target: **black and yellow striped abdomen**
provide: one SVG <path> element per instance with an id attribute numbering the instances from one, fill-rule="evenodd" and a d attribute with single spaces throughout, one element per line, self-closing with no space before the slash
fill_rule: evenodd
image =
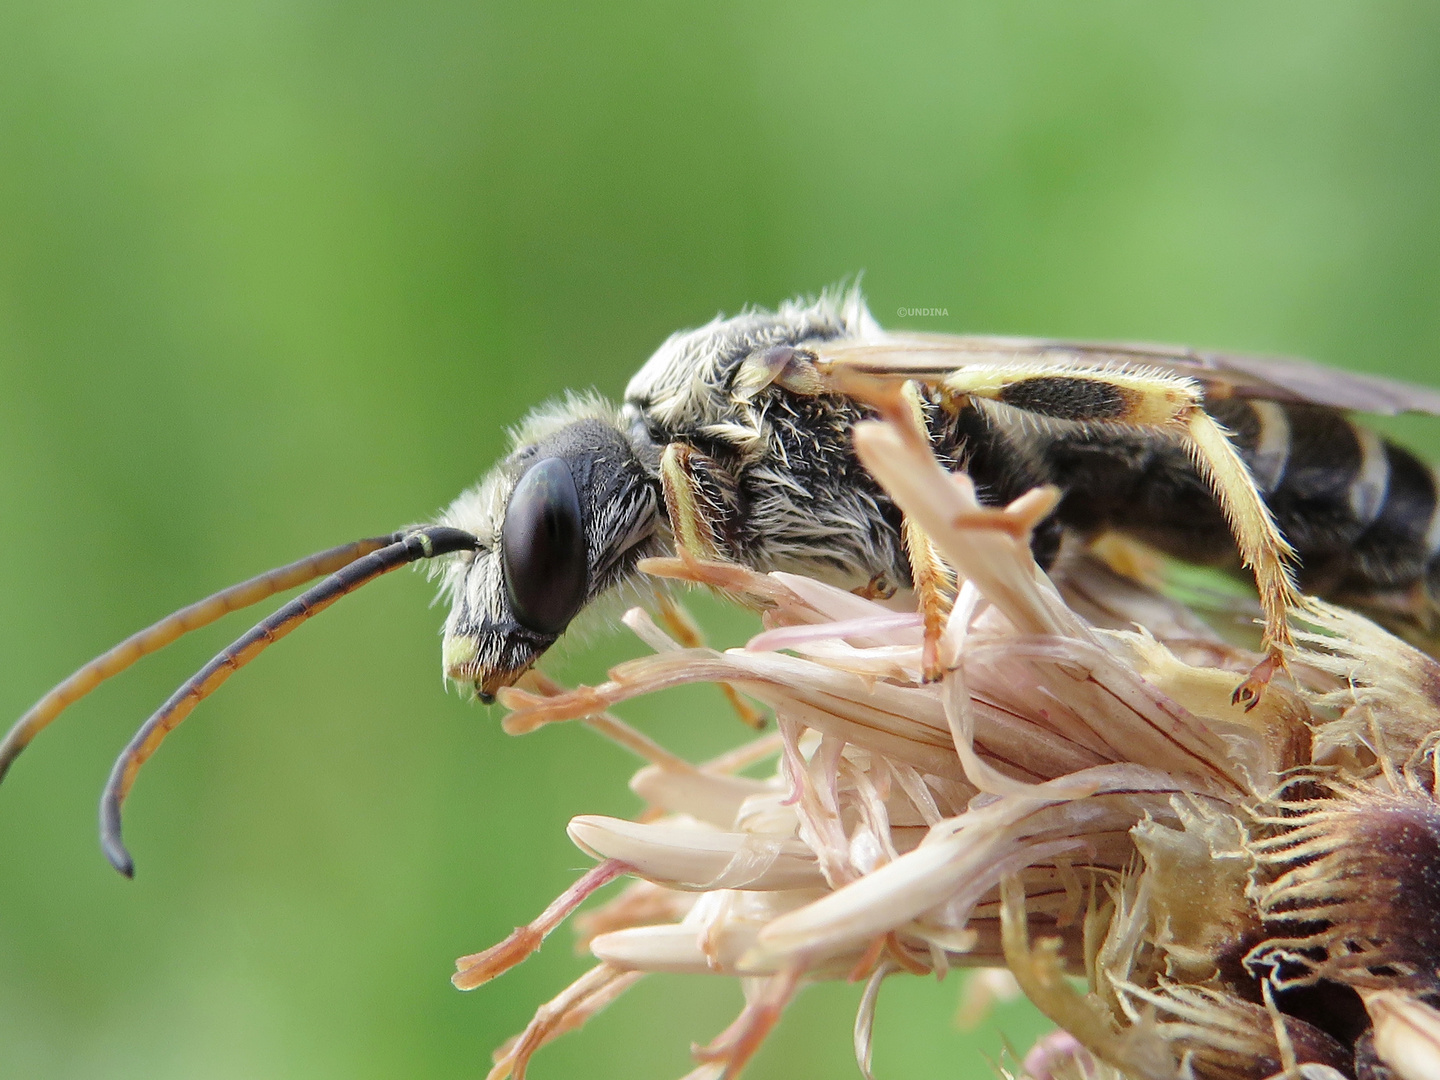
<path id="1" fill-rule="evenodd" d="M 1431 466 L 1331 407 L 1234 398 L 1206 403 L 1206 411 L 1227 428 L 1280 529 L 1299 555 L 1298 578 L 1305 591 L 1368 609 L 1423 620 L 1440 588 L 1440 485 Z M 965 447 L 957 456 L 997 499 L 1011 498 L 1036 483 L 1055 483 L 1064 494 L 1054 519 L 1058 530 L 1086 537 L 1112 530 L 1131 535 L 1181 559 L 1206 564 L 1237 564 L 1232 535 L 1212 495 L 1184 448 L 1163 437 L 1130 431 L 1018 430 L 999 426 L 994 418 L 971 412 L 949 435 Z M 1046 562 L 1059 536 L 1037 536 L 1037 557 Z"/>
<path id="2" fill-rule="evenodd" d="M 1300 579 L 1306 590 L 1351 601 L 1394 604 L 1412 594 L 1420 614 L 1440 548 L 1436 471 L 1409 451 L 1385 439 L 1334 409 L 1312 405 L 1286 405 L 1265 401 L 1225 401 L 1208 407 L 1214 416 L 1228 426 L 1282 532 L 1301 556 Z"/>

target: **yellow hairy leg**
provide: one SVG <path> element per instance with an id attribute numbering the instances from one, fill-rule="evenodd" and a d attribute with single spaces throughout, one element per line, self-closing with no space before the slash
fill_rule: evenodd
<path id="1" fill-rule="evenodd" d="M 939 654 L 939 643 L 950 608 L 954 582 L 952 571 L 942 560 L 930 538 L 923 529 L 906 516 L 902 522 L 902 538 L 909 562 L 919 610 L 923 620 L 922 675 L 925 682 L 937 682 L 943 676 Z M 905 383 L 902 394 L 918 431 L 924 433 L 927 429 L 918 383 Z"/>
<path id="2" fill-rule="evenodd" d="M 703 648 L 708 645 L 703 631 L 689 611 L 676 600 L 662 593 L 657 592 L 657 617 L 660 623 L 680 645 L 686 648 Z M 727 683 L 718 683 L 719 687 L 731 707 L 744 725 L 756 730 L 763 730 L 767 724 L 765 714 L 743 698 L 733 686 Z"/>
<path id="3" fill-rule="evenodd" d="M 662 453 L 660 470 L 663 496 L 678 555 L 705 561 L 728 561 L 720 549 L 715 524 L 705 514 L 705 504 L 693 480 L 693 470 L 701 455 L 682 443 L 670 443 Z M 683 648 L 702 648 L 706 643 L 702 630 L 684 607 L 671 598 L 657 591 L 657 618 Z M 732 685 L 720 683 L 720 689 L 743 724 L 758 730 L 765 726 L 765 715 L 744 700 Z"/>
<path id="4" fill-rule="evenodd" d="M 1248 470 L 1223 428 L 1203 410 L 1203 389 L 1192 380 L 1157 371 L 1018 365 L 1012 367 L 960 369 L 935 380 L 943 395 L 950 399 L 979 398 L 997 401 L 1046 419 L 1097 427 L 1117 426 L 1156 431 L 1180 439 L 1221 506 L 1245 566 L 1254 573 L 1264 618 L 1264 645 L 1268 655 L 1235 691 L 1234 701 L 1253 707 L 1268 680 L 1284 666 L 1283 650 L 1292 644 L 1287 615 L 1301 601 L 1290 570 L 1295 552 L 1281 535 Z"/>
<path id="5" fill-rule="evenodd" d="M 663 496 L 678 555 L 688 554 L 705 561 L 726 561 L 719 549 L 714 524 L 706 518 L 698 491 L 692 480 L 692 469 L 696 451 L 682 443 L 671 443 L 663 450 L 660 467 Z"/>
<path id="6" fill-rule="evenodd" d="M 1236 690 L 1232 700 L 1253 709 L 1270 677 L 1284 667 L 1283 650 L 1293 645 L 1288 620 L 1290 610 L 1301 602 L 1290 568 L 1296 554 L 1279 532 L 1249 473 L 1223 428 L 1197 405 L 1186 418 L 1186 443 L 1200 471 L 1214 491 L 1235 538 L 1244 564 L 1254 573 L 1264 618 L 1264 642 L 1268 656 Z"/>

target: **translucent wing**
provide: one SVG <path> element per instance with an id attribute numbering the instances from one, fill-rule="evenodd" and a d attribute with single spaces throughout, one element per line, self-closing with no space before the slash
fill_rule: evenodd
<path id="1" fill-rule="evenodd" d="M 1092 343 L 1030 338 L 914 334 L 891 336 L 880 342 L 829 342 L 815 348 L 821 360 L 875 373 L 927 375 L 972 365 L 1045 364 L 1107 368 L 1120 366 L 1156 368 L 1200 381 L 1212 396 L 1240 396 L 1286 402 L 1304 402 L 1382 415 L 1412 412 L 1440 416 L 1440 390 L 1379 377 L 1345 371 L 1298 359 L 1210 352 L 1153 344 Z"/>

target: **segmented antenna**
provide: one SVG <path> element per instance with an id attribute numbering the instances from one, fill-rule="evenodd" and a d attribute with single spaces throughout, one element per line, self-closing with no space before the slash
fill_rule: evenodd
<path id="1" fill-rule="evenodd" d="M 403 531 L 384 536 L 364 539 L 316 553 L 298 561 L 271 570 L 227 588 L 171 614 L 131 636 L 84 665 L 48 692 L 12 726 L 0 744 L 0 781 L 4 778 L 15 760 L 31 741 L 66 709 L 107 680 L 125 670 L 141 658 L 167 646 L 188 632 L 204 627 L 222 617 L 319 577 L 335 572 L 359 558 L 398 542 L 406 535 Z"/>
<path id="2" fill-rule="evenodd" d="M 139 729 L 114 765 L 100 800 L 100 844 L 111 864 L 128 877 L 134 877 L 134 862 L 123 842 L 121 808 L 141 766 L 154 753 L 169 732 L 179 725 L 201 700 L 209 696 L 232 675 L 270 645 L 346 595 L 378 577 L 416 561 L 476 548 L 479 542 L 473 534 L 449 527 L 433 526 L 396 534 L 393 542 L 350 561 L 318 585 L 283 606 L 222 651 L 178 689 Z"/>
<path id="3" fill-rule="evenodd" d="M 233 585 L 169 615 L 135 634 L 82 666 L 48 692 L 12 726 L 0 743 L 0 781 L 30 742 L 72 704 L 143 657 L 224 616 L 326 574 L 325 581 L 284 606 L 228 647 L 181 687 L 139 730 L 114 766 L 100 803 L 101 845 L 113 866 L 133 878 L 133 862 L 121 839 L 121 806 L 141 765 L 195 706 L 268 646 L 345 595 L 383 574 L 416 561 L 476 548 L 479 541 L 470 533 L 448 527 L 434 526 L 404 530 L 331 548 Z"/>

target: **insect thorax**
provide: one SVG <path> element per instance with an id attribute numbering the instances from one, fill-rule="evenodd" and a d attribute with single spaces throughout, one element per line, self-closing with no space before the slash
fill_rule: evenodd
<path id="1" fill-rule="evenodd" d="M 808 572 L 843 585 L 862 586 L 880 574 L 904 584 L 909 578 L 901 546 L 898 512 L 853 457 L 851 427 L 866 415 L 862 408 L 840 395 L 799 396 L 774 386 L 747 395 L 736 390 L 736 374 L 747 358 L 764 350 L 833 340 L 878 338 L 881 332 L 855 290 L 840 294 L 827 294 L 812 303 L 787 303 L 775 312 L 750 312 L 668 339 L 629 383 L 622 413 L 641 456 L 656 460 L 667 444 L 680 443 L 693 450 L 691 479 L 712 514 L 723 553 L 757 569 Z"/>

